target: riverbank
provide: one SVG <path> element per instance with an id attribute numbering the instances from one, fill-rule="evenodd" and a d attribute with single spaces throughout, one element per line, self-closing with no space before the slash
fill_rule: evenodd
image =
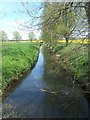
<path id="1" fill-rule="evenodd" d="M 2 46 L 2 88 L 0 89 L 4 90 L 8 88 L 14 83 L 16 82 L 22 77 L 26 74 L 29 69 L 32 69 L 36 62 L 38 58 L 39 53 L 40 43 L 21 43 L 18 42 L 14 43 L 3 43 Z"/>
<path id="2" fill-rule="evenodd" d="M 51 44 L 47 44 L 47 45 L 51 51 L 52 51 L 57 54 L 55 55 L 58 56 L 60 60 L 60 65 L 63 69 L 64 70 L 69 71 L 72 75 L 75 81 L 76 80 L 79 84 L 79 85 L 85 88 L 85 90 L 89 89 L 88 85 L 89 86 L 90 85 L 88 81 L 89 81 L 89 76 L 88 78 L 89 72 L 89 66 L 88 51 L 88 47 L 89 46 L 80 44 L 68 43 L 70 44 L 66 47 L 64 43 L 49 43 Z"/>
<path id="3" fill-rule="evenodd" d="M 73 85 L 72 80 L 69 80 L 69 74 L 66 74 L 66 72 L 62 70 L 63 69 L 59 66 L 59 62 L 57 56 L 56 58 L 56 54 L 52 53 L 47 47 L 41 47 L 40 50 L 38 60 L 32 72 L 29 72 L 25 79 L 21 79 L 21 80 L 20 84 L 18 81 L 17 85 L 11 87 L 13 88 L 8 94 L 2 101 L 2 105 L 3 109 L 2 116 L 4 118 L 61 118 L 59 119 L 66 118 L 88 118 L 88 111 L 90 108 L 88 108 L 88 103 L 86 98 L 83 94 L 83 93 L 82 89 L 75 84 L 73 88 Z"/>

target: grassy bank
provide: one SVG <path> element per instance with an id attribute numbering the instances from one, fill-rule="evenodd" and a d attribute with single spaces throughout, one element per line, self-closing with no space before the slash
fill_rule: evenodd
<path id="1" fill-rule="evenodd" d="M 49 48 L 59 56 L 61 63 L 60 61 L 60 66 L 64 69 L 68 69 L 72 74 L 72 75 L 75 79 L 76 80 L 83 85 L 86 85 L 88 82 L 89 66 L 88 52 L 88 48 L 87 45 L 76 44 L 72 43 L 70 44 L 66 47 L 64 43 L 56 44 L 51 43 L 50 45 L 49 43 Z"/>
<path id="2" fill-rule="evenodd" d="M 13 42 L 15 43 L 3 43 L 2 46 L 2 90 L 6 88 L 12 81 L 17 81 L 20 77 L 24 75 L 28 69 L 32 68 L 36 62 L 38 57 L 40 44 L 38 43 L 21 43 L 17 42 L 19 43 L 15 42 L 17 43 Z"/>

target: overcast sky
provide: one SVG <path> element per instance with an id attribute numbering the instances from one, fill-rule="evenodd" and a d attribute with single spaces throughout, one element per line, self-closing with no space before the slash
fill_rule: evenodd
<path id="1" fill-rule="evenodd" d="M 4 30 L 8 35 L 9 40 L 10 39 L 14 38 L 13 37 L 12 33 L 15 31 L 19 31 L 22 37 L 22 39 L 28 39 L 28 31 L 24 29 L 22 30 L 19 29 L 19 24 L 17 23 L 23 23 L 23 22 L 28 20 L 29 18 L 29 20 L 31 19 L 26 16 L 24 16 L 18 12 L 18 9 L 22 9 L 21 3 L 19 2 L 0 2 L 0 30 Z M 33 30 L 33 32 L 34 32 L 37 39 L 40 37 L 40 32 L 42 31 L 38 30 Z M 38 4 L 39 6 L 39 3 Z M 34 5 L 35 7 L 35 4 Z"/>

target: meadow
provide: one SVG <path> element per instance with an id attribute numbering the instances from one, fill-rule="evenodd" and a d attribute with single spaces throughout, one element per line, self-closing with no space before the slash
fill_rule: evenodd
<path id="1" fill-rule="evenodd" d="M 32 69 L 32 68 L 35 64 L 38 58 L 39 53 L 40 43 L 24 42 L 26 43 L 14 42 L 10 43 L 6 42 L 8 43 L 2 43 L 2 86 L 0 86 L 0 87 L 2 90 L 6 88 L 6 87 L 10 85 L 10 84 L 13 80 L 16 81 L 27 72 L 28 69 Z"/>

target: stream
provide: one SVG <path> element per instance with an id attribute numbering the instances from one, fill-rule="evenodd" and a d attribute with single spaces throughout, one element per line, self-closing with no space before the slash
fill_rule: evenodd
<path id="1" fill-rule="evenodd" d="M 83 93 L 82 89 L 75 84 L 74 86 L 73 83 L 73 82 L 70 76 L 67 72 L 63 71 L 60 66 L 60 63 L 58 63 L 58 56 L 57 56 L 49 51 L 47 48 L 42 47 L 41 46 L 38 60 L 35 66 L 31 72 L 23 79 L 21 81 L 17 86 L 13 86 L 12 90 L 13 89 L 3 101 L 2 108 L 3 118 L 88 118 L 88 102 Z"/>

